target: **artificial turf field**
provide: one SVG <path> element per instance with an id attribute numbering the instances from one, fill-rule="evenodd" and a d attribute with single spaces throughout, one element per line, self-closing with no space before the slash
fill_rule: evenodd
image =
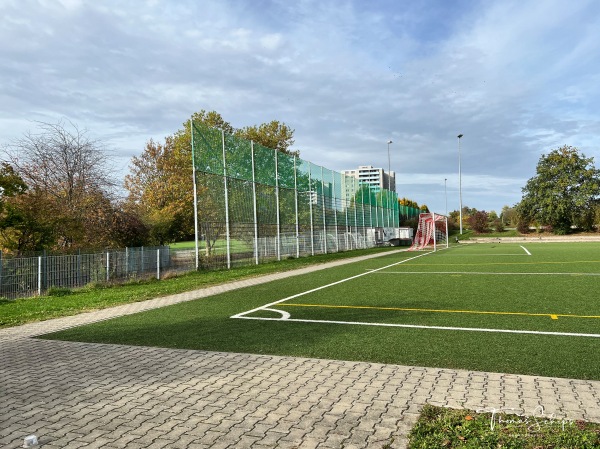
<path id="1" fill-rule="evenodd" d="M 396 252 L 380 257 L 268 283 L 202 299 L 52 334 L 43 338 L 80 341 L 341 359 L 600 380 L 600 243 L 526 243 L 520 244 L 462 244 L 435 252 Z"/>

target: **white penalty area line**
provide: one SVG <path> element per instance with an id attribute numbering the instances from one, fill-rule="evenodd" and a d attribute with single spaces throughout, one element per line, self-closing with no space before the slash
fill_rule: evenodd
<path id="1" fill-rule="evenodd" d="M 436 326 L 401 324 L 381 323 L 359 322 L 324 320 L 297 319 L 287 318 L 274 318 L 254 317 L 242 316 L 241 314 L 235 318 L 256 320 L 273 321 L 298 322 L 328 324 L 357 325 L 368 326 L 391 327 L 407 328 L 416 329 L 462 331 L 498 333 L 521 334 L 576 337 L 600 338 L 600 334 L 575 333 L 563 332 L 539 331 L 521 330 L 482 328 L 468 328 L 458 327 Z M 276 311 L 282 314 L 286 312 L 270 309 Z"/>
<path id="2" fill-rule="evenodd" d="M 294 295 L 290 296 L 268 304 L 258 307 L 254 309 L 231 316 L 230 318 L 248 318 L 244 316 L 261 310 L 265 310 L 277 304 L 299 297 L 336 285 L 367 275 L 404 263 L 433 253 L 434 252 L 426 252 L 418 255 L 374 270 L 369 270 L 357 275 L 325 285 Z"/>
<path id="3" fill-rule="evenodd" d="M 563 272 L 521 272 L 523 273 L 515 272 L 483 272 L 461 271 L 389 271 L 379 274 L 435 274 L 468 275 L 497 275 L 534 276 L 538 275 L 542 276 L 546 276 L 550 275 L 555 276 L 572 276 L 576 277 L 581 276 L 600 276 L 600 273 Z"/>
<path id="4" fill-rule="evenodd" d="M 525 251 L 528 256 L 529 256 L 533 255 L 529 252 L 531 251 L 526 250 L 528 249 L 521 245 L 519 246 Z"/>

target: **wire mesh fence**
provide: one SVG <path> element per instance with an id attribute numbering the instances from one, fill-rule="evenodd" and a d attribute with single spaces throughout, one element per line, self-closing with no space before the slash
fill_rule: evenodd
<path id="1" fill-rule="evenodd" d="M 107 251 L 102 253 L 63 255 L 42 255 L 34 257 L 0 258 L 0 297 L 11 299 L 41 295 L 53 288 L 78 288 L 94 283 L 122 282 L 131 279 L 149 277 L 160 278 L 170 271 L 188 271 L 194 269 L 193 259 L 182 262 L 182 258 L 175 257 L 169 247 L 141 247 Z"/>
<path id="2" fill-rule="evenodd" d="M 191 127 L 193 160 L 197 190 L 198 231 L 204 243 L 204 258 L 220 257 L 226 267 L 247 263 L 258 263 L 262 261 L 372 247 L 394 237 L 399 225 L 399 206 L 396 192 L 362 183 L 356 178 L 333 171 L 291 155 L 270 149 L 206 126 L 202 123 L 192 122 Z"/>

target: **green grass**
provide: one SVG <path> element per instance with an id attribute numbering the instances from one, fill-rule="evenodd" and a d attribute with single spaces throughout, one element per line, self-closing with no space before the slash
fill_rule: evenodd
<path id="1" fill-rule="evenodd" d="M 230 242 L 230 251 L 234 253 L 242 252 L 251 251 L 253 250 L 252 245 L 245 242 L 241 240 L 231 239 Z M 195 241 L 187 241 L 185 242 L 180 242 L 174 243 L 169 245 L 171 249 L 176 250 L 191 250 L 195 249 Z M 226 251 L 226 246 L 227 244 L 225 239 L 221 239 L 216 241 L 214 245 L 213 250 L 219 252 Z M 206 241 L 199 241 L 199 248 L 202 252 L 206 247 Z"/>
<path id="2" fill-rule="evenodd" d="M 380 268 L 416 256 L 412 253 L 399 253 L 234 291 L 204 299 L 124 317 L 58 333 L 46 337 L 66 340 L 313 357 L 401 364 L 600 380 L 600 338 L 401 327 L 394 325 L 465 327 L 553 332 L 600 333 L 600 319 L 583 317 L 600 315 L 597 291 L 600 270 L 600 244 L 538 244 L 530 244 L 532 256 L 527 256 L 519 245 L 459 245 L 449 250 L 420 257 L 385 269 Z M 292 314 L 289 320 L 230 319 L 234 315 L 298 294 L 294 299 L 269 307 Z M 250 318 L 279 318 L 281 314 L 266 309 L 246 316 Z M 386 325 L 378 326 L 343 323 L 369 323 Z M 332 283 L 337 284 L 308 293 L 307 292 Z"/>
<path id="3" fill-rule="evenodd" d="M 417 423 L 413 428 L 409 436 L 409 449 L 445 448 L 450 449 L 494 449 L 499 448 L 522 449 L 550 449 L 554 448 L 573 449 L 592 449 L 600 447 L 600 424 L 554 418 L 527 416 L 494 412 L 478 413 L 467 410 L 457 410 L 425 405 Z"/>
<path id="4" fill-rule="evenodd" d="M 361 250 L 308 257 L 245 267 L 241 267 L 228 270 L 189 273 L 172 278 L 159 281 L 155 279 L 136 281 L 123 285 L 106 286 L 101 284 L 75 290 L 51 288 L 48 296 L 25 298 L 14 300 L 0 298 L 0 328 L 71 315 L 86 311 L 101 309 L 127 303 L 137 302 L 237 280 L 276 272 L 287 271 L 310 265 L 346 258 L 389 251 L 391 248 L 376 248 L 368 250 Z"/>

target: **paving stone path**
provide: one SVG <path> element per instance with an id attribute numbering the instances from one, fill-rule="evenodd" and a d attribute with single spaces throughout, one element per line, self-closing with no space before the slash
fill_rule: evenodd
<path id="1" fill-rule="evenodd" d="M 406 435 L 414 423 L 423 404 L 480 409 L 512 410 L 521 413 L 600 421 L 600 382 L 469 371 L 329 360 L 53 341 L 35 339 L 41 334 L 207 296 L 229 290 L 323 268 L 322 266 L 268 276 L 124 306 L 0 330 L 0 448 L 22 448 L 26 435 L 36 435 L 43 449 L 100 448 L 253 448 L 405 448 L 407 443 Z"/>

